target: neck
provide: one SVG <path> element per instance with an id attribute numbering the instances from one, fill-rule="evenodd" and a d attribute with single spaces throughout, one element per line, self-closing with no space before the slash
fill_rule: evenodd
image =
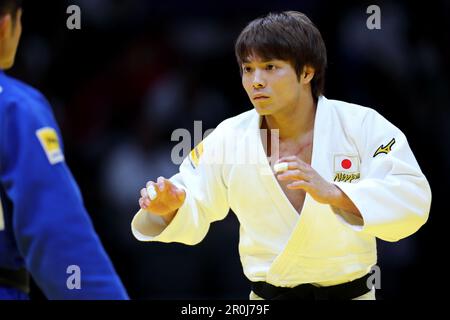
<path id="1" fill-rule="evenodd" d="M 314 124 L 316 109 L 316 103 L 310 94 L 309 96 L 302 99 L 296 104 L 290 107 L 285 108 L 281 111 L 274 114 L 265 116 L 263 120 L 266 124 L 269 130 L 274 129 L 279 129 L 279 136 L 280 140 L 286 140 L 297 139 L 309 133 L 314 128 Z"/>

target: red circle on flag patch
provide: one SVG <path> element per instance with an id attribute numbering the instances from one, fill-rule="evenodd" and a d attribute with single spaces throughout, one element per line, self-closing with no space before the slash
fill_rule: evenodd
<path id="1" fill-rule="evenodd" d="M 342 159 L 341 165 L 344 169 L 348 169 L 352 166 L 352 162 L 348 159 L 344 159 L 343 161 Z"/>

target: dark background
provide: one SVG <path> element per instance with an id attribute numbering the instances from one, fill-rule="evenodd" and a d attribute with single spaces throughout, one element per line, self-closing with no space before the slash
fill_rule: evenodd
<path id="1" fill-rule="evenodd" d="M 82 191 L 86 205 L 99 235 L 131 297 L 135 299 L 248 299 L 249 285 L 242 271 L 238 251 L 239 224 L 232 212 L 224 221 L 214 223 L 203 242 L 193 247 L 177 244 L 141 243 L 134 239 L 130 231 L 130 222 L 138 207 L 139 189 L 148 181 L 163 175 L 168 177 L 177 172 L 177 166 L 170 161 L 170 151 L 178 143 L 171 140 L 171 132 L 180 127 L 193 132 L 194 120 L 203 120 L 203 131 L 214 127 L 224 119 L 250 109 L 251 104 L 242 88 L 233 49 L 236 37 L 248 21 L 271 11 L 294 10 L 305 12 L 320 30 L 327 46 L 329 61 L 325 94 L 328 98 L 356 103 L 376 109 L 405 133 L 420 165 L 431 185 L 433 198 L 429 222 L 414 235 L 397 243 L 379 242 L 379 265 L 381 269 L 381 290 L 376 291 L 379 299 L 433 298 L 435 287 L 441 284 L 447 270 L 445 262 L 448 241 L 444 229 L 448 212 L 444 194 L 448 189 L 450 154 L 449 142 L 450 98 L 449 60 L 450 54 L 450 1 L 405 2 L 323 1 L 239 1 L 213 2 L 84 0 L 80 1 L 25 1 L 23 20 L 24 29 L 15 67 L 8 73 L 29 83 L 42 91 L 51 103 L 63 133 L 66 159 Z M 81 7 L 81 30 L 68 30 L 66 9 L 71 3 Z M 381 7 L 381 30 L 368 30 L 366 9 L 371 3 Z M 38 288 L 33 285 L 32 298 L 43 298 Z"/>

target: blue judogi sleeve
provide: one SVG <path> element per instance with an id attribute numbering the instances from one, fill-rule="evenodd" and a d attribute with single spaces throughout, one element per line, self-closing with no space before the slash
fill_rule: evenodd
<path id="1" fill-rule="evenodd" d="M 5 224 L 4 228 L 12 228 L 17 249 L 25 264 L 35 281 L 49 299 L 128 299 L 127 294 L 94 229 L 85 207 L 78 187 L 64 159 L 60 132 L 49 105 L 43 96 L 35 90 L 18 81 L 0 74 L 3 87 L 0 96 L 0 165 L 1 183 L 7 198 L 12 204 L 10 225 Z M 74 278 L 70 278 L 78 267 L 80 272 L 80 289 L 70 289 Z"/>

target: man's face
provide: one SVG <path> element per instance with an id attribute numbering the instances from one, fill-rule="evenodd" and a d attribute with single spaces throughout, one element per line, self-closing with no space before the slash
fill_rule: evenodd
<path id="1" fill-rule="evenodd" d="M 301 84 L 293 67 L 288 61 L 282 60 L 275 60 L 265 61 L 258 57 L 252 56 L 242 66 L 243 71 L 242 76 L 242 84 L 257 112 L 261 115 L 272 115 L 287 108 L 295 107 L 298 103 L 303 90 Z"/>
<path id="2" fill-rule="evenodd" d="M 20 8 L 16 13 L 15 22 L 14 24 L 11 14 L 7 14 L 0 18 L 0 69 L 9 69 L 14 63 L 16 52 L 21 34 L 22 29 L 21 20 L 21 16 L 22 12 Z"/>

